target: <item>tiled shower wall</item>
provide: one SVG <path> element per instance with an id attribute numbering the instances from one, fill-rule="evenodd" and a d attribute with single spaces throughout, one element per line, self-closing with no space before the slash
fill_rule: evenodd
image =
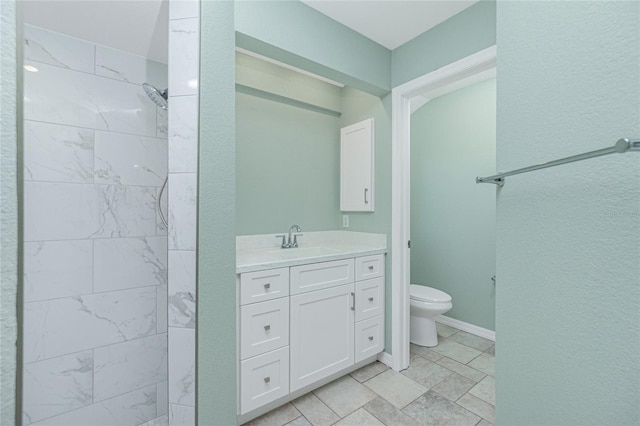
<path id="1" fill-rule="evenodd" d="M 196 212 L 197 190 L 199 49 L 199 1 L 171 0 L 169 12 L 169 209 L 169 278 L 168 309 L 169 357 L 169 424 L 174 425 L 195 425 L 195 372 L 196 280 Z"/>
<path id="2" fill-rule="evenodd" d="M 25 32 L 25 65 L 34 67 L 24 72 L 24 176 L 25 180 L 24 231 L 25 288 L 24 293 L 24 355 L 23 424 L 88 425 L 138 425 L 158 418 L 167 420 L 168 379 L 167 366 L 167 233 L 156 216 L 155 201 L 167 170 L 167 115 L 148 99 L 140 85 L 146 81 L 163 90 L 167 84 L 167 66 L 130 54 L 26 25 Z"/>

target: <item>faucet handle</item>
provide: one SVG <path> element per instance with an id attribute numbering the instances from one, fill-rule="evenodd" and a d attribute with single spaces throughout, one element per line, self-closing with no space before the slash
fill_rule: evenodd
<path id="1" fill-rule="evenodd" d="M 288 246 L 286 240 L 286 235 L 282 234 L 284 235 L 277 235 L 274 237 L 278 238 L 282 238 L 281 244 L 281 248 L 287 248 Z"/>
<path id="2" fill-rule="evenodd" d="M 299 236 L 303 236 L 303 233 L 296 233 L 292 235 L 294 236 L 294 237 L 292 245 L 294 247 L 298 247 L 298 243 L 297 238 Z"/>

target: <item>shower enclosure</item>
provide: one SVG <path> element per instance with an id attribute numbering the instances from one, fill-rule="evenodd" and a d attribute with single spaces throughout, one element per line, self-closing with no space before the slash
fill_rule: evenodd
<path id="1" fill-rule="evenodd" d="M 24 293 L 22 401 L 24 425 L 132 425 L 195 424 L 195 232 L 198 78 L 198 2 L 163 3 L 171 16 L 157 26 L 169 34 L 168 60 L 175 67 L 127 51 L 30 24 L 27 12 L 24 35 Z M 58 2 L 60 7 L 72 7 L 75 2 Z"/>

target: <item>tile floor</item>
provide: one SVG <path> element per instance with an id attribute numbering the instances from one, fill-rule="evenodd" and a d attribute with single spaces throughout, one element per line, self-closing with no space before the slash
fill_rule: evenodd
<path id="1" fill-rule="evenodd" d="M 411 366 L 399 374 L 377 361 L 336 380 L 270 412 L 250 422 L 250 426 L 364 425 L 368 426 L 451 425 L 492 425 L 495 421 L 495 378 L 494 343 L 490 341 L 438 323 L 439 345 L 433 348 L 427 348 L 411 345 Z"/>

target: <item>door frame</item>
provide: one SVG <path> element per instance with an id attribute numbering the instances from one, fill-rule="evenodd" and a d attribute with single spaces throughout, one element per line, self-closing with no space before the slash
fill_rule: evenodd
<path id="1" fill-rule="evenodd" d="M 392 89 L 392 236 L 391 241 L 392 261 L 392 301 L 391 305 L 392 351 L 390 366 L 397 371 L 408 368 L 410 355 L 409 328 L 410 319 L 409 304 L 410 253 L 408 245 L 410 238 L 410 119 L 411 113 L 410 100 L 417 96 L 438 96 L 487 78 L 488 73 L 495 75 L 497 50 L 495 45 L 400 85 Z"/>

